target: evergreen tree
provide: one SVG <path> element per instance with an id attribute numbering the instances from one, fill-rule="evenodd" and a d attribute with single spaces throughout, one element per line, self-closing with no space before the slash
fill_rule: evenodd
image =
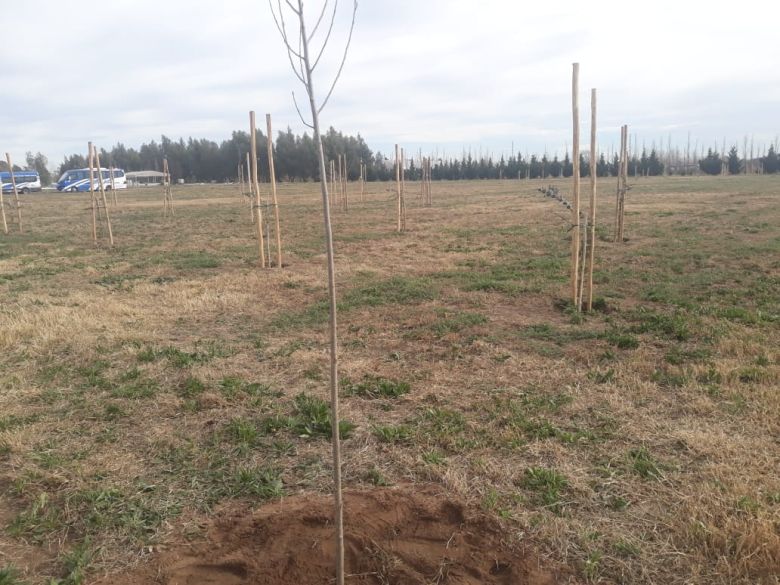
<path id="1" fill-rule="evenodd" d="M 704 173 L 711 175 L 717 175 L 721 173 L 722 169 L 722 160 L 718 153 L 711 150 L 713 149 L 708 149 L 707 156 L 704 158 L 698 161 L 699 167 Z"/>
<path id="2" fill-rule="evenodd" d="M 769 149 L 767 155 L 761 159 L 763 166 L 764 173 L 772 174 L 780 171 L 780 159 L 775 149 L 773 144 Z"/>
<path id="3" fill-rule="evenodd" d="M 730 175 L 736 175 L 740 173 L 741 167 L 741 162 L 738 153 L 737 147 L 733 146 L 729 152 L 728 157 L 728 170 Z"/>

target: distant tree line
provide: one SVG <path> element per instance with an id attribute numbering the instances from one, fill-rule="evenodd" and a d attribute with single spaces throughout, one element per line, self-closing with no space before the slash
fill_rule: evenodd
<path id="1" fill-rule="evenodd" d="M 754 161 L 740 159 L 737 147 L 733 146 L 725 157 L 712 149 L 708 149 L 707 155 L 698 162 L 700 170 L 705 174 L 714 175 L 723 174 L 724 170 L 729 174 L 734 175 L 752 170 L 748 167 L 758 162 L 758 170 L 766 174 L 772 174 L 780 172 L 780 158 L 773 145 L 771 145 L 765 157 L 760 157 Z"/>
<path id="2" fill-rule="evenodd" d="M 235 130 L 230 138 L 219 143 L 207 139 L 181 138 L 176 141 L 162 135 L 161 140 L 143 144 L 138 150 L 119 143 L 109 150 L 101 149 L 101 161 L 104 166 L 114 166 L 128 171 L 149 170 L 162 170 L 162 159 L 167 156 L 172 177 L 190 182 L 230 181 L 236 179 L 238 164 L 246 161 L 246 154 L 249 150 L 249 133 Z M 572 177 L 573 165 L 568 152 L 564 156 L 514 155 L 495 159 L 491 156 L 473 157 L 470 152 L 459 157 L 441 158 L 433 161 L 432 176 L 433 180 L 497 179 Z M 394 177 L 393 158 L 371 150 L 361 136 L 347 136 L 331 127 L 323 137 L 326 160 L 334 159 L 340 154 L 346 155 L 349 180 L 359 179 L 361 161 L 365 163 L 368 181 L 390 180 Z M 278 134 L 275 143 L 276 176 L 285 181 L 306 181 L 319 180 L 319 169 L 314 141 L 308 134 L 296 135 L 289 129 Z M 780 171 L 777 152 L 773 145 L 766 156 L 750 162 L 740 158 L 735 146 L 724 159 L 712 149 L 697 163 L 702 173 L 720 174 L 724 166 L 731 175 L 743 172 L 749 164 L 753 173 L 758 167 L 766 174 Z M 689 174 L 691 169 L 679 169 L 673 165 L 669 168 L 655 148 L 648 150 L 643 148 L 640 154 L 631 155 L 627 164 L 630 176 L 656 176 L 671 172 Z M 617 176 L 619 161 L 616 154 L 609 161 L 603 152 L 595 163 L 598 177 Z M 258 129 L 258 157 L 261 176 L 267 171 L 267 137 Z M 82 154 L 74 154 L 65 158 L 59 169 L 60 173 L 70 169 L 87 167 L 87 161 Z M 409 180 L 419 180 L 421 173 L 418 159 L 407 156 L 406 175 Z M 27 153 L 28 168 L 39 169 L 43 180 L 46 160 L 44 155 Z M 588 156 L 580 155 L 581 176 L 586 177 L 591 172 Z"/>
<path id="3" fill-rule="evenodd" d="M 39 152 L 35 154 L 28 151 L 26 154 L 26 166 L 23 168 L 16 164 L 13 165 L 13 171 L 31 170 L 35 170 L 39 173 L 42 185 L 47 185 L 51 183 L 52 178 L 51 173 L 48 168 L 48 158 Z M 0 161 L 0 171 L 8 171 L 8 166 L 6 161 Z"/>

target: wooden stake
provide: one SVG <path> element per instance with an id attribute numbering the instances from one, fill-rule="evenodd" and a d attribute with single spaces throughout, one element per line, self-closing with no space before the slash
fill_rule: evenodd
<path id="1" fill-rule="evenodd" d="M 274 207 L 277 253 L 277 267 L 282 270 L 282 246 L 280 226 L 280 219 L 275 176 L 275 168 L 273 151 L 272 128 L 271 115 L 266 113 L 267 131 L 267 143 L 269 166 L 269 179 L 271 184 L 272 202 Z"/>
<path id="2" fill-rule="evenodd" d="M 349 184 L 349 172 L 347 169 L 347 156 L 345 153 L 344 158 L 344 172 L 342 175 L 344 178 L 344 211 L 347 212 L 349 211 L 349 192 L 347 191 L 347 187 Z"/>
<path id="3" fill-rule="evenodd" d="M 110 174 L 110 181 L 112 194 L 113 204 L 114 208 L 118 206 L 118 198 L 117 196 L 114 175 L 114 169 L 112 165 L 109 170 Z"/>
<path id="4" fill-rule="evenodd" d="M 93 170 L 94 166 L 92 141 L 88 142 L 88 155 L 89 171 L 90 183 L 89 187 L 91 199 L 92 213 L 92 226 L 93 242 L 97 245 L 97 212 L 94 191 L 94 179 Z"/>
<path id="5" fill-rule="evenodd" d="M 590 255 L 588 263 L 588 294 L 586 307 L 588 312 L 592 311 L 593 303 L 593 276 L 596 238 L 595 237 L 596 213 L 597 191 L 597 162 L 598 158 L 597 145 L 597 90 L 594 88 L 591 93 L 591 128 L 590 151 L 591 162 L 590 169 L 590 178 L 589 225 Z"/>
<path id="6" fill-rule="evenodd" d="M 163 176 L 164 198 L 164 217 L 167 217 L 169 210 L 172 217 L 175 214 L 172 195 L 171 178 L 167 156 L 163 160 L 163 170 L 164 178 Z"/>
<path id="7" fill-rule="evenodd" d="M 572 218 L 573 226 L 572 230 L 571 261 L 571 291 L 573 304 L 577 307 L 578 299 L 578 287 L 580 236 L 580 175 L 579 152 L 579 102 L 578 98 L 579 76 L 579 63 L 573 63 L 572 88 L 573 137 L 573 187 Z"/>
<path id="8" fill-rule="evenodd" d="M 14 200 L 17 211 L 17 217 L 18 221 L 19 233 L 23 233 L 21 208 L 15 179 L 15 175 L 13 169 L 10 153 L 6 153 L 6 160 L 8 165 L 9 171 L 11 178 L 12 188 L 14 196 Z"/>
<path id="9" fill-rule="evenodd" d="M 112 230 L 112 226 L 108 209 L 107 200 L 102 175 L 101 165 L 98 150 L 93 146 L 95 161 L 97 168 L 99 184 L 99 188 L 106 219 L 110 245 L 113 246 L 114 242 Z"/>
<path id="10" fill-rule="evenodd" d="M 251 161 L 251 180 L 253 187 L 254 199 L 254 205 L 256 212 L 256 220 L 258 240 L 258 250 L 260 261 L 260 267 L 265 269 L 265 256 L 263 232 L 263 223 L 259 185 L 257 159 L 256 126 L 254 111 L 250 111 L 250 139 Z"/>
<path id="11" fill-rule="evenodd" d="M 405 231 L 406 227 L 405 199 L 405 153 L 404 148 L 401 148 L 400 168 L 401 184 L 401 194 L 402 216 L 402 230 Z"/>
<path id="12" fill-rule="evenodd" d="M 364 172 L 365 172 L 365 168 L 362 159 L 360 161 L 360 199 L 362 204 L 364 201 L 365 175 Z"/>
<path id="13" fill-rule="evenodd" d="M 251 220 L 254 225 L 255 222 L 255 217 L 253 205 L 253 199 L 254 187 L 251 178 L 251 173 L 250 154 L 248 151 L 246 154 L 246 163 L 247 181 L 248 187 L 247 194 L 249 203 L 249 207 Z"/>
<path id="14" fill-rule="evenodd" d="M 6 216 L 5 209 L 5 203 L 3 197 L 2 181 L 0 179 L 0 214 L 2 217 L 3 229 L 5 234 L 9 233 Z M 8 172 L 14 172 L 11 167 Z"/>
<path id="15" fill-rule="evenodd" d="M 400 159 L 400 150 L 398 144 L 395 145 L 396 173 L 397 209 L 397 232 L 402 232 L 402 196 L 400 170 L 401 166 Z"/>

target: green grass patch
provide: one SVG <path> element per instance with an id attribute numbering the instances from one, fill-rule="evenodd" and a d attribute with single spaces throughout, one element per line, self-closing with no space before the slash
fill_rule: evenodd
<path id="1" fill-rule="evenodd" d="M 408 443 L 412 437 L 412 431 L 410 427 L 406 425 L 398 425 L 396 426 L 388 425 L 386 426 L 375 426 L 372 430 L 373 434 L 380 442 L 389 443 Z"/>
<path id="2" fill-rule="evenodd" d="M 521 483 L 521 486 L 536 493 L 538 502 L 546 508 L 558 513 L 561 508 L 561 493 L 568 485 L 568 480 L 561 474 L 553 469 L 549 469 L 540 467 L 533 467 L 525 470 Z"/>
<path id="3" fill-rule="evenodd" d="M 656 461 L 645 447 L 629 450 L 628 456 L 632 471 L 644 479 L 660 479 L 662 475 L 660 464 Z"/>
<path id="4" fill-rule="evenodd" d="M 365 375 L 361 382 L 353 382 L 346 378 L 342 379 L 341 386 L 344 392 L 348 395 L 358 396 L 371 399 L 384 398 L 398 398 L 410 392 L 411 387 L 408 382 L 392 380 L 382 377 L 370 375 Z"/>

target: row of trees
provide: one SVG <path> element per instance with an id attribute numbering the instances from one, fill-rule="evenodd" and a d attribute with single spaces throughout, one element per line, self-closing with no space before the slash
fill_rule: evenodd
<path id="1" fill-rule="evenodd" d="M 729 174 L 734 175 L 749 171 L 751 163 L 758 163 L 759 167 L 763 173 L 771 174 L 780 172 L 780 158 L 773 145 L 771 145 L 765 157 L 760 157 L 755 161 L 742 160 L 739 156 L 738 151 L 736 146 L 732 147 L 728 154 L 724 157 L 716 151 L 709 149 L 707 155 L 699 161 L 699 167 L 702 172 L 711 175 L 715 175 L 722 174 L 725 170 Z"/>
<path id="2" fill-rule="evenodd" d="M 26 162 L 26 166 L 23 168 L 16 164 L 13 165 L 13 171 L 31 170 L 35 170 L 40 174 L 42 185 L 47 185 L 51 183 L 51 173 L 48 168 L 48 160 L 46 156 L 39 152 L 34 154 L 32 152 L 28 151 L 25 158 Z M 8 165 L 6 161 L 0 161 L 0 171 L 8 171 Z"/>
<path id="3" fill-rule="evenodd" d="M 192 182 L 227 181 L 236 179 L 238 163 L 245 161 L 249 146 L 249 133 L 235 130 L 230 138 L 219 143 L 205 139 L 173 140 L 163 135 L 159 142 L 153 140 L 136 150 L 119 143 L 109 150 L 101 149 L 101 160 L 105 166 L 111 165 L 128 171 L 147 170 L 162 170 L 162 159 L 167 156 L 171 175 Z M 563 158 L 533 155 L 528 156 L 516 155 L 495 160 L 490 156 L 476 158 L 465 152 L 461 158 L 443 158 L 434 161 L 431 174 L 433 180 L 572 177 L 573 165 L 568 152 Z M 331 128 L 322 136 L 326 159 L 335 159 L 339 153 L 346 155 L 349 180 L 359 179 L 361 160 L 366 164 L 367 181 L 390 180 L 394 177 L 392 157 L 371 150 L 361 136 L 348 136 Z M 287 181 L 304 181 L 319 180 L 319 168 L 314 140 L 309 134 L 297 135 L 289 129 L 278 134 L 275 143 L 277 177 Z M 628 163 L 629 175 L 655 176 L 678 171 L 673 167 L 668 169 L 655 149 L 643 150 L 641 154 L 632 156 Z M 718 153 L 711 150 L 698 162 L 701 172 L 720 175 L 724 161 Z M 603 152 L 596 163 L 597 174 L 601 177 L 618 176 L 618 155 L 608 160 Z M 741 160 L 734 146 L 725 161 L 731 174 L 740 173 L 750 161 Z M 759 159 L 764 173 L 780 172 L 776 150 L 772 147 L 767 156 Z M 60 173 L 73 168 L 84 168 L 87 164 L 85 156 L 74 154 L 65 158 L 59 169 Z M 419 181 L 421 174 L 418 157 L 406 157 L 407 178 Z M 266 136 L 258 129 L 259 169 L 267 169 Z M 34 168 L 47 175 L 45 156 L 27 153 L 28 168 Z M 582 177 L 590 174 L 590 162 L 586 156 L 580 156 L 580 166 Z"/>

